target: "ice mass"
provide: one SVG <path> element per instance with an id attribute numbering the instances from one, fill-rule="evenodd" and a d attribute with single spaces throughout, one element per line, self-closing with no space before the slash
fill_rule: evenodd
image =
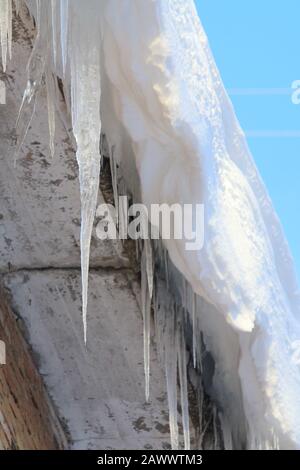
<path id="1" fill-rule="evenodd" d="M 248 148 L 246 140 L 223 85 L 193 0 L 60 0 L 27 0 L 27 5 L 36 22 L 37 34 L 26 72 L 28 79 L 16 126 L 17 142 L 15 156 L 16 161 L 34 113 L 36 97 L 42 86 L 47 86 L 50 150 L 54 154 L 57 78 L 62 81 L 71 116 L 73 133 L 76 141 L 81 199 L 81 243 L 82 309 L 85 341 L 88 340 L 88 308 L 87 301 L 90 243 L 96 207 L 103 150 L 101 136 L 105 136 L 110 162 L 115 201 L 120 190 L 117 178 L 117 167 L 129 168 L 133 159 L 139 181 L 126 180 L 127 190 L 149 208 L 152 204 L 205 204 L 205 244 L 198 252 L 186 251 L 184 241 L 179 239 L 146 241 L 137 247 L 141 263 L 142 305 L 144 324 L 144 358 L 146 399 L 151 401 L 150 362 L 150 320 L 153 307 L 158 341 L 165 366 L 170 418 L 171 445 L 178 449 L 177 375 L 179 376 L 181 412 L 185 449 L 190 448 L 186 347 L 186 324 L 191 325 L 193 363 L 201 375 L 202 341 L 216 363 L 210 392 L 216 404 L 216 417 L 225 448 L 270 449 L 300 449 L 300 378 L 299 361 L 294 360 L 300 337 L 299 291 L 291 255 L 279 221 Z M 20 1 L 0 0 L 0 34 L 3 70 L 11 56 L 12 24 L 12 8 L 19 9 Z M 176 290 L 181 309 L 165 301 L 160 283 L 159 270 L 163 272 L 170 290 Z"/>

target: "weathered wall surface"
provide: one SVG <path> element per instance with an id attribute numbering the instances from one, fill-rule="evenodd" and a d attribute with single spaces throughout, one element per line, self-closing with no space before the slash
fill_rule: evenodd
<path id="1" fill-rule="evenodd" d="M 21 333 L 15 317 L 5 300 L 4 294 L 0 290 L 0 337 L 6 346 L 6 364 L 0 365 L 0 449 L 57 449 L 66 447 L 66 440 L 59 422 L 50 403 L 42 380 L 34 364 L 26 343 Z"/>
<path id="2" fill-rule="evenodd" d="M 151 404 L 145 404 L 144 390 L 142 331 L 142 322 L 139 308 L 130 287 L 130 272 L 102 269 L 92 270 L 90 277 L 90 285 L 88 331 L 88 344 L 84 346 L 82 333 L 80 275 L 79 270 L 52 270 L 28 272 L 24 271 L 6 276 L 5 282 L 12 293 L 14 310 L 21 312 L 33 348 L 38 354 L 39 368 L 42 373 L 49 390 L 69 431 L 73 448 L 101 448 L 126 449 L 150 447 L 159 448 L 169 445 L 169 432 L 164 379 L 154 353 L 153 355 L 151 385 Z"/>

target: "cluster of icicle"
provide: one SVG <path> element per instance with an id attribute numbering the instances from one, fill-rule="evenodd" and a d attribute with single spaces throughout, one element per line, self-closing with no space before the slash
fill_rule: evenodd
<path id="1" fill-rule="evenodd" d="M 71 103 L 73 132 L 76 139 L 77 149 L 76 155 L 79 164 L 81 201 L 81 258 L 82 280 L 82 300 L 84 335 L 85 343 L 87 339 L 87 298 L 90 243 L 99 185 L 100 166 L 102 150 L 100 143 L 101 130 L 100 111 L 101 86 L 100 79 L 100 54 L 99 50 L 100 38 L 100 15 L 90 15 L 89 12 L 95 11 L 95 1 L 90 1 L 89 8 L 84 9 L 80 0 L 49 1 L 36 0 L 35 5 L 29 4 L 36 23 L 37 34 L 27 68 L 28 81 L 16 123 L 17 144 L 15 152 L 15 163 L 26 136 L 35 111 L 35 105 L 39 90 L 46 84 L 47 93 L 50 154 L 54 157 L 55 125 L 55 101 L 57 97 L 57 85 L 56 74 L 71 82 Z M 180 376 L 182 414 L 183 418 L 184 446 L 186 450 L 190 448 L 187 381 L 185 352 L 186 348 L 182 329 L 178 332 L 174 323 L 172 331 L 163 336 L 162 344 L 166 355 L 166 373 L 170 412 L 171 445 L 173 449 L 177 449 L 179 445 L 177 417 L 177 356 Z M 146 402 L 150 399 L 150 328 L 154 272 L 151 243 L 146 239 L 141 257 L 142 289 L 142 309 L 144 324 L 144 346 L 145 388 Z M 6 71 L 7 51 L 11 59 L 12 31 L 12 0 L 1 0 L 0 25 L 3 71 Z M 112 152 L 107 152 L 110 160 L 114 198 L 117 205 L 118 195 L 116 164 Z M 15 1 L 16 14 L 20 13 L 21 1 Z M 170 345 L 165 344 L 166 339 L 172 341 Z"/>
<path id="2" fill-rule="evenodd" d="M 202 339 L 214 359 L 214 368 L 207 362 L 203 374 L 208 392 L 218 402 L 224 447 L 271 448 L 300 448 L 300 376 L 299 365 L 300 313 L 299 292 L 290 254 L 277 217 L 258 173 L 212 57 L 207 40 L 192 0 L 87 0 L 27 0 L 29 7 L 36 20 L 37 36 L 27 69 L 28 81 L 17 123 L 17 155 L 32 119 L 38 90 L 46 83 L 48 98 L 50 149 L 54 152 L 56 75 L 63 80 L 65 92 L 70 94 L 73 133 L 76 138 L 82 208 L 81 253 L 84 336 L 86 341 L 87 294 L 90 242 L 99 184 L 100 164 L 100 136 L 104 125 L 110 148 L 114 146 L 116 159 L 121 159 L 125 150 L 124 142 L 130 142 L 141 184 L 142 202 L 149 206 L 153 203 L 203 203 L 205 207 L 205 247 L 196 253 L 185 251 L 185 240 L 164 241 L 164 250 L 157 250 L 146 240 L 141 254 L 146 395 L 149 399 L 151 301 L 158 313 L 159 290 L 154 282 L 154 266 L 167 253 L 178 275 L 171 276 L 166 262 L 166 283 L 172 279 L 173 291 L 181 293 L 179 301 L 187 314 L 177 315 L 174 304 L 164 309 L 168 314 L 163 325 L 159 320 L 164 313 L 155 314 L 166 367 L 172 447 L 178 448 L 177 409 L 177 368 L 179 372 L 185 448 L 189 448 L 189 442 L 185 342 L 192 344 L 193 364 L 201 369 Z M 12 0 L 0 0 L 0 31 L 3 69 L 11 47 Z M 113 189 L 117 193 L 116 164 L 112 158 Z M 188 340 L 187 323 L 191 323 L 192 341 Z M 188 289 L 182 289 L 182 275 L 187 280 Z M 190 292 L 187 302 L 185 291 Z"/>
<path id="3" fill-rule="evenodd" d="M 99 186 L 100 164 L 100 155 L 99 151 L 101 130 L 100 107 L 101 86 L 100 81 L 100 55 L 99 46 L 101 37 L 99 29 L 101 9 L 97 7 L 97 1 L 90 1 L 88 6 L 83 8 L 81 1 L 36 0 L 36 2 L 27 2 L 31 12 L 35 17 L 37 33 L 32 52 L 27 67 L 28 80 L 16 124 L 17 144 L 15 154 L 15 161 L 26 136 L 35 110 L 35 105 L 38 92 L 45 83 L 47 90 L 48 114 L 51 156 L 54 152 L 55 120 L 55 105 L 57 90 L 57 75 L 67 80 L 66 93 L 71 84 L 72 127 L 77 146 L 76 156 L 78 160 L 81 197 L 81 253 L 83 318 L 85 343 L 87 338 L 87 330 L 86 321 L 90 243 Z M 11 55 L 12 27 L 12 0 L 1 0 L 0 23 L 3 70 L 5 71 L 7 52 Z M 17 15 L 20 8 L 20 3 L 18 0 L 15 4 Z"/>

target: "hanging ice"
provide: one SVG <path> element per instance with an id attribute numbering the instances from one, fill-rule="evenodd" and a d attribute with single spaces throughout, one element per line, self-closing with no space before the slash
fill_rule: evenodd
<path id="1" fill-rule="evenodd" d="M 205 203 L 205 247 L 197 253 L 185 251 L 185 240 L 171 240 L 165 242 L 171 260 L 184 275 L 196 293 L 213 306 L 220 315 L 215 317 L 215 337 L 224 318 L 232 327 L 236 344 L 231 347 L 240 349 L 240 361 L 236 367 L 243 393 L 244 408 L 249 428 L 248 447 L 255 445 L 258 441 L 267 447 L 276 433 L 281 447 L 300 447 L 300 382 L 299 365 L 292 360 L 293 342 L 300 337 L 299 316 L 299 293 L 288 248 L 270 201 L 256 169 L 213 60 L 193 2 L 189 0 L 127 1 L 110 0 L 105 3 L 105 21 L 104 50 L 106 70 L 111 82 L 110 92 L 117 104 L 115 111 L 117 117 L 124 125 L 134 144 L 134 151 L 140 178 L 144 203 Z M 218 345 L 211 339 L 211 346 L 216 354 L 223 348 L 218 368 L 226 366 L 226 356 L 230 357 L 225 345 Z M 217 392 L 221 403 L 225 393 L 224 387 Z M 174 446 L 176 442 L 175 425 L 172 425 Z M 168 381 L 174 381 L 174 374 L 170 373 Z M 172 399 L 169 406 L 175 412 Z"/>
<path id="2" fill-rule="evenodd" d="M 56 0 L 45 2 L 37 1 L 37 27 L 38 33 L 28 66 L 28 81 L 17 121 L 16 130 L 18 138 L 15 155 L 17 156 L 27 133 L 34 112 L 36 95 L 45 76 L 47 90 L 50 144 L 51 155 L 54 155 L 55 107 L 56 84 L 53 73 L 59 73 L 59 68 L 57 62 L 57 23 L 61 26 L 60 30 L 63 73 L 65 73 L 67 58 L 67 48 L 69 43 L 69 52 L 71 83 L 71 102 L 73 130 L 77 145 L 76 155 L 78 160 L 81 197 L 81 257 L 82 279 L 82 305 L 85 343 L 87 338 L 87 329 L 86 325 L 88 281 L 90 243 L 99 185 L 100 165 L 100 153 L 99 149 L 101 128 L 100 113 L 100 97 L 101 93 L 100 78 L 100 10 L 96 0 L 90 0 L 83 13 L 81 9 L 82 3 L 76 0 L 69 5 L 68 1 L 61 1 L 59 18 Z M 71 11 L 72 22 L 69 26 L 69 15 Z M 68 30 L 70 36 L 68 44 Z"/>
<path id="3" fill-rule="evenodd" d="M 44 75 L 48 52 L 47 44 L 48 22 L 47 8 L 41 8 L 40 0 L 37 0 L 36 4 L 37 8 L 36 14 L 37 30 L 37 34 L 33 49 L 27 66 L 27 75 L 28 79 L 26 88 L 24 92 L 22 103 L 18 115 L 16 125 L 17 144 L 15 151 L 14 160 L 15 162 L 28 131 L 35 109 L 36 97 L 41 85 Z"/>
<path id="4" fill-rule="evenodd" d="M 63 76 L 65 76 L 66 67 L 67 59 L 68 37 L 68 30 L 69 24 L 68 26 L 69 6 L 69 0 L 61 0 L 60 3 L 60 28 L 61 46 L 62 60 Z"/>
<path id="5" fill-rule="evenodd" d="M 165 366 L 167 387 L 168 397 L 169 413 L 171 444 L 173 450 L 177 450 L 179 447 L 178 428 L 177 397 L 177 345 L 176 322 L 176 317 L 174 307 L 170 305 L 167 313 L 166 322 L 166 335 L 164 336 L 165 342 L 164 348 L 165 350 Z"/>
<path id="6" fill-rule="evenodd" d="M 87 312 L 88 279 L 90 244 L 99 186 L 100 164 L 100 137 L 101 131 L 100 108 L 101 85 L 100 80 L 100 46 L 101 35 L 100 22 L 101 8 L 98 0 L 91 0 L 82 8 L 82 0 L 71 0 L 69 13 L 72 19 L 70 30 L 70 47 L 69 54 L 71 73 L 71 92 L 73 132 L 76 139 L 77 147 L 76 155 L 79 167 L 79 175 L 81 198 L 81 259 L 82 281 L 82 300 L 84 331 L 84 339 L 87 340 L 87 326 L 86 322 Z"/>
<path id="7" fill-rule="evenodd" d="M 196 332 L 197 328 L 196 323 L 196 294 L 193 295 L 192 306 L 192 321 L 193 337 L 192 341 L 193 347 L 193 362 L 195 368 L 196 366 Z"/>
<path id="8" fill-rule="evenodd" d="M 51 18 L 49 14 L 49 16 L 51 19 L 52 26 L 52 30 L 50 30 L 50 33 L 52 33 L 52 48 L 53 56 L 54 68 L 56 68 L 57 60 L 57 9 L 57 0 L 50 0 L 51 4 Z"/>
<path id="9" fill-rule="evenodd" d="M 199 316 L 207 344 L 217 363 L 213 386 L 214 394 L 224 410 L 223 428 L 231 426 L 232 434 L 238 434 L 245 414 L 248 430 L 246 444 L 249 448 L 300 448 L 300 370 L 294 354 L 300 337 L 299 293 L 289 251 L 276 215 L 250 155 L 247 145 L 221 81 L 192 0 L 90 0 L 84 3 L 80 0 L 41 2 L 37 0 L 37 37 L 28 67 L 28 83 L 18 120 L 18 150 L 25 137 L 34 110 L 35 98 L 45 75 L 50 98 L 54 95 L 49 68 L 63 79 L 67 90 L 71 85 L 72 124 L 77 146 L 82 209 L 81 252 L 84 335 L 86 341 L 87 292 L 90 242 L 99 182 L 100 163 L 99 144 L 101 129 L 100 109 L 101 81 L 103 77 L 105 110 L 102 114 L 104 128 L 112 145 L 116 143 L 114 161 L 125 159 L 133 151 L 140 180 L 143 202 L 148 206 L 154 203 L 203 203 L 205 207 L 205 247 L 197 253 L 186 251 L 185 240 L 170 240 L 165 243 L 165 278 L 169 282 L 171 265 L 168 256 L 189 283 L 197 297 L 194 307 L 188 302 L 193 328 L 193 354 L 195 364 L 199 359 Z M 169 304 L 164 349 L 170 416 L 172 448 L 178 448 L 177 399 L 177 368 L 180 376 L 182 408 L 186 448 L 189 443 L 182 335 L 178 338 L 177 307 Z M 146 244 L 143 259 L 143 276 L 146 397 L 149 393 L 150 302 L 153 288 L 153 278 L 151 254 Z M 0 29 L 3 69 L 11 40 L 11 1 L 0 0 Z M 50 99 L 49 116 L 51 143 L 54 135 L 54 112 Z M 231 341 L 224 341 L 225 334 Z"/>
<path id="10" fill-rule="evenodd" d="M 142 303 L 144 326 L 144 361 L 145 371 L 146 397 L 146 401 L 149 401 L 149 391 L 150 369 L 150 344 L 151 312 L 151 306 L 153 291 L 153 279 L 154 275 L 153 268 L 153 262 L 151 241 L 148 239 L 144 239 L 144 246 L 141 259 L 141 283 L 142 299 Z"/>
<path id="11" fill-rule="evenodd" d="M 150 291 L 149 286 L 147 264 L 149 261 L 147 257 L 147 252 L 146 243 L 150 241 L 145 239 L 145 245 L 142 253 L 141 260 L 141 289 L 143 321 L 144 329 L 143 327 L 144 347 L 144 360 L 145 382 L 145 391 L 146 401 L 149 402 L 150 391 L 149 393 L 150 385 L 150 345 L 151 311 L 151 303 L 152 291 L 150 297 Z"/>
<path id="12" fill-rule="evenodd" d="M 54 150 L 55 130 L 55 109 L 56 93 L 56 89 L 55 78 L 51 69 L 46 68 L 46 78 L 47 96 L 48 114 L 49 134 L 49 138 L 50 142 L 49 143 L 51 155 L 53 158 L 54 154 Z"/>
<path id="13" fill-rule="evenodd" d="M 177 337 L 178 345 L 177 343 L 178 364 L 180 384 L 181 402 L 182 419 L 183 423 L 184 441 L 184 448 L 189 451 L 190 448 L 190 435 L 189 418 L 188 397 L 188 393 L 187 378 L 186 369 L 187 365 L 186 356 L 186 346 L 185 341 L 184 326 L 182 321 L 178 324 Z"/>
<path id="14" fill-rule="evenodd" d="M 14 0 L 14 2 L 16 9 L 16 13 L 18 16 L 20 11 L 21 5 L 22 0 Z"/>
<path id="15" fill-rule="evenodd" d="M 0 0 L 0 36 L 2 59 L 3 71 L 6 72 L 7 52 L 11 58 L 11 51 L 12 29 L 12 0 Z"/>

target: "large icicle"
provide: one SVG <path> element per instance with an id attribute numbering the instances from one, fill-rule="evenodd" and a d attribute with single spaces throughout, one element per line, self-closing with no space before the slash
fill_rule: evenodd
<path id="1" fill-rule="evenodd" d="M 196 353 L 197 349 L 196 340 L 196 303 L 197 299 L 196 294 L 193 293 L 192 306 L 192 323 L 193 337 L 192 341 L 193 345 L 192 344 L 193 350 L 193 362 L 194 368 L 196 368 L 197 362 L 197 358 Z"/>
<path id="2" fill-rule="evenodd" d="M 150 334 L 151 324 L 151 305 L 153 293 L 153 280 L 154 274 L 152 249 L 151 240 L 147 239 L 144 233 L 144 243 L 141 260 L 141 279 L 142 301 L 142 305 L 144 325 L 144 358 L 145 380 L 145 387 L 146 401 L 150 401 L 149 400 L 150 365 L 150 340 L 151 332 Z"/>
<path id="3" fill-rule="evenodd" d="M 54 154 L 55 120 L 56 84 L 54 73 L 55 69 L 54 35 L 52 47 L 49 40 L 52 36 L 54 23 L 56 20 L 50 12 L 50 3 L 42 3 L 37 0 L 36 4 L 37 6 L 37 36 L 34 45 L 27 67 L 27 77 L 28 75 L 27 85 L 23 97 L 16 124 L 17 145 L 16 145 L 14 161 L 16 162 L 16 159 L 27 134 L 34 113 L 37 94 L 42 85 L 43 78 L 45 78 L 47 93 L 48 119 L 49 129 L 49 145 L 52 158 Z"/>
<path id="4" fill-rule="evenodd" d="M 170 305 L 169 311 L 166 314 L 166 324 L 165 345 L 165 365 L 167 388 L 169 411 L 170 432 L 171 438 L 171 445 L 173 450 L 177 450 L 179 446 L 178 431 L 177 398 L 177 362 L 176 345 L 177 341 L 176 334 L 176 315 L 174 305 Z"/>
<path id="5" fill-rule="evenodd" d="M 151 300 L 150 293 L 148 285 L 147 261 L 146 242 L 150 243 L 149 240 L 145 240 L 145 243 L 141 258 L 141 290 L 142 302 L 143 324 L 144 350 L 144 361 L 145 383 L 145 393 L 146 401 L 149 402 L 150 376 L 150 349 L 151 327 Z"/>
<path id="6" fill-rule="evenodd" d="M 8 47 L 8 53 L 9 59 L 11 59 L 12 51 L 12 0 L 8 0 L 8 16 L 7 29 Z"/>
<path id="7" fill-rule="evenodd" d="M 113 187 L 114 202 L 116 211 L 116 215 L 117 219 L 116 221 L 117 227 L 119 224 L 119 204 L 118 187 L 117 170 L 117 166 L 115 157 L 114 152 L 115 152 L 115 148 L 113 145 L 112 147 L 109 151 L 110 167 L 111 171 L 112 189 Z M 121 220 L 123 220 L 122 218 L 121 216 Z"/>
<path id="8" fill-rule="evenodd" d="M 2 62 L 3 70 L 5 73 L 6 69 L 7 57 L 7 51 L 11 58 L 11 51 L 12 29 L 12 0 L 0 0 L 0 38 L 1 46 Z"/>
<path id="9" fill-rule="evenodd" d="M 49 136 L 49 141 L 50 152 L 53 159 L 55 153 L 54 147 L 55 131 L 55 113 L 56 91 L 56 87 L 55 78 L 52 71 L 47 66 L 46 71 L 46 76 L 47 98 L 48 114 Z"/>
<path id="10" fill-rule="evenodd" d="M 100 83 L 100 20 L 101 4 L 96 0 L 91 0 L 83 6 L 82 0 L 72 0 L 69 6 L 72 19 L 70 35 L 70 51 L 71 83 L 72 118 L 73 130 L 77 145 L 76 155 L 79 167 L 79 175 L 81 198 L 81 259 L 82 281 L 82 302 L 84 333 L 84 340 L 87 341 L 87 324 L 86 319 L 87 313 L 88 277 L 89 266 L 90 244 L 98 194 L 100 170 L 100 136 L 101 132 L 100 105 L 101 88 Z"/>
<path id="11" fill-rule="evenodd" d="M 63 75 L 65 76 L 66 67 L 67 61 L 68 43 L 68 39 L 69 17 L 69 0 L 60 0 L 60 33 L 61 49 L 62 59 Z"/>
<path id="12" fill-rule="evenodd" d="M 65 71 L 69 45 L 70 51 L 72 119 L 73 130 L 77 145 L 77 150 L 76 154 L 79 166 L 79 174 L 81 197 L 81 258 L 82 280 L 82 303 L 84 331 L 84 338 L 86 343 L 87 332 L 86 323 L 90 243 L 98 192 L 100 168 L 100 157 L 99 146 L 101 126 L 100 115 L 100 31 L 101 27 L 99 3 L 95 0 L 91 0 L 83 10 L 81 1 L 75 0 L 70 4 L 67 0 L 60 3 L 60 31 L 63 73 Z M 37 36 L 27 68 L 28 79 L 16 125 L 17 143 L 15 151 L 15 161 L 27 134 L 34 112 L 37 93 L 41 86 L 43 77 L 46 77 L 49 122 L 50 148 L 53 157 L 54 151 L 55 116 L 54 100 L 56 87 L 54 75 L 57 63 L 57 17 L 58 13 L 56 0 L 46 3 L 36 0 L 36 6 Z M 10 3 L 6 0 L 1 0 L 5 9 L 5 15 L 1 15 L 1 38 L 4 66 L 6 62 L 7 44 L 7 38 L 11 37 L 8 25 Z M 71 11 L 72 23 L 70 40 L 68 43 L 69 21 L 69 11 Z"/>
<path id="13" fill-rule="evenodd" d="M 184 444 L 185 450 L 190 450 L 190 436 L 189 415 L 188 396 L 187 373 L 186 349 L 185 336 L 183 321 L 183 316 L 178 326 L 177 337 L 177 342 L 178 365 L 180 385 L 181 406 L 182 414 L 182 418 L 184 437 Z"/>
<path id="14" fill-rule="evenodd" d="M 16 128 L 17 142 L 14 157 L 14 163 L 26 137 L 32 118 L 34 114 L 37 94 L 41 86 L 44 74 L 47 54 L 47 35 L 49 23 L 48 22 L 47 5 L 41 4 L 39 0 L 37 0 L 37 16 L 36 20 L 37 26 L 37 34 L 33 49 L 27 66 L 27 85 L 23 97 L 21 106 L 17 117 Z"/>
<path id="15" fill-rule="evenodd" d="M 52 33 L 52 52 L 53 56 L 54 68 L 56 68 L 57 62 L 57 0 L 50 0 L 51 4 L 51 11 L 52 31 L 49 32 Z"/>
<path id="16" fill-rule="evenodd" d="M 146 265 L 146 269 L 148 285 L 150 300 L 151 301 L 152 300 L 153 290 L 153 281 L 154 275 L 153 264 L 152 247 L 151 242 L 149 239 L 145 239 L 144 242 L 145 251 Z"/>

